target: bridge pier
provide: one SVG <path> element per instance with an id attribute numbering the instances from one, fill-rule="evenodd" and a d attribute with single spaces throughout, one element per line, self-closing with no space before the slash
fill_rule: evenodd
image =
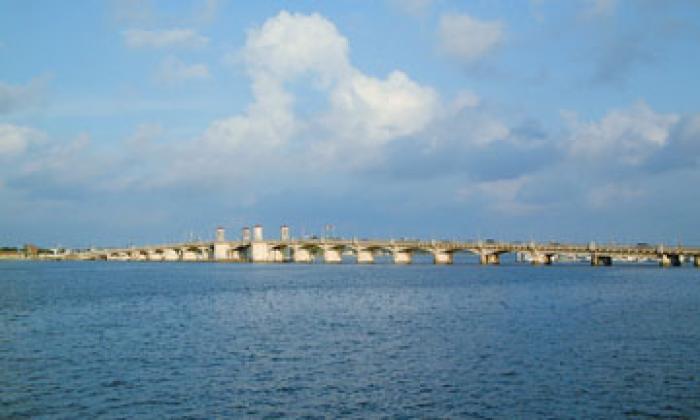
<path id="1" fill-rule="evenodd" d="M 250 244 L 248 257 L 251 262 L 256 263 L 265 263 L 269 261 L 268 244 L 265 242 L 259 241 L 255 241 Z"/>
<path id="2" fill-rule="evenodd" d="M 182 251 L 181 258 L 182 261 L 195 261 L 199 260 L 198 256 L 198 252 L 195 250 L 190 249 L 186 249 Z"/>
<path id="3" fill-rule="evenodd" d="M 245 250 L 242 250 L 237 248 L 233 248 L 228 251 L 228 252 L 225 258 L 233 262 L 243 262 L 245 259 Z"/>
<path id="4" fill-rule="evenodd" d="M 323 258 L 325 263 L 330 263 L 337 264 L 342 262 L 342 250 L 335 248 L 330 247 L 323 250 Z"/>
<path id="5" fill-rule="evenodd" d="M 490 254 L 486 253 L 482 253 L 480 254 L 479 255 L 479 260 L 481 265 L 499 265 L 500 263 L 500 258 L 499 254 L 492 253 Z"/>
<path id="6" fill-rule="evenodd" d="M 695 255 L 694 258 L 694 266 L 696 267 L 700 267 L 700 255 Z"/>
<path id="7" fill-rule="evenodd" d="M 231 250 L 230 244 L 221 242 L 223 243 L 214 243 L 214 260 L 226 260 L 230 258 L 230 254 Z"/>
<path id="8" fill-rule="evenodd" d="M 432 252 L 433 256 L 433 260 L 434 264 L 442 265 L 449 264 L 453 264 L 453 253 L 445 251 L 439 250 L 435 250 Z"/>
<path id="9" fill-rule="evenodd" d="M 374 263 L 374 256 L 372 251 L 368 249 L 363 249 L 361 248 L 356 250 L 357 262 L 359 264 L 370 264 Z"/>
<path id="10" fill-rule="evenodd" d="M 283 249 L 281 248 L 273 248 L 269 251 L 268 255 L 269 261 L 270 262 L 280 263 L 285 262 L 285 254 Z"/>
<path id="11" fill-rule="evenodd" d="M 392 252 L 393 260 L 395 264 L 410 264 L 412 261 L 412 252 L 407 250 L 393 250 Z"/>
<path id="12" fill-rule="evenodd" d="M 591 265 L 594 266 L 611 266 L 612 264 L 612 257 L 610 256 L 606 256 L 602 255 L 592 254 L 591 257 Z"/>
<path id="13" fill-rule="evenodd" d="M 296 246 L 291 250 L 292 256 L 292 261 L 296 263 L 312 263 L 313 259 L 312 255 L 308 248 L 305 248 L 300 246 Z"/>
<path id="14" fill-rule="evenodd" d="M 180 258 L 179 254 L 177 250 L 173 248 L 165 248 L 163 252 L 163 260 L 168 261 L 176 261 L 180 259 Z"/>
<path id="15" fill-rule="evenodd" d="M 128 254 L 120 252 L 115 252 L 117 253 L 112 253 L 107 255 L 107 260 L 126 261 L 130 258 L 129 257 Z"/>
<path id="16" fill-rule="evenodd" d="M 550 254 L 533 253 L 531 256 L 531 264 L 536 265 L 551 265 L 552 263 L 552 255 Z"/>
<path id="17" fill-rule="evenodd" d="M 677 266 L 681 266 L 681 263 L 680 256 L 676 254 L 662 254 L 659 262 L 660 266 L 664 267 Z"/>
<path id="18" fill-rule="evenodd" d="M 158 252 L 158 250 L 149 250 L 147 254 L 147 260 L 150 261 L 162 261 L 164 257 L 162 252 Z"/>

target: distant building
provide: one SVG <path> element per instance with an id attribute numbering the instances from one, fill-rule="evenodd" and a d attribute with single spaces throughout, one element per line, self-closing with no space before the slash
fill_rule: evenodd
<path id="1" fill-rule="evenodd" d="M 32 244 L 26 244 L 24 247 L 24 252 L 25 256 L 32 257 L 36 257 L 39 253 L 39 248 L 36 246 Z"/>

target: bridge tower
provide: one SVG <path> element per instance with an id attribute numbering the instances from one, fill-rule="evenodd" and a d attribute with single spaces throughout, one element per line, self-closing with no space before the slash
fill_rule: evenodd
<path id="1" fill-rule="evenodd" d="M 249 255 L 250 261 L 255 262 L 270 262 L 271 257 L 269 248 L 268 243 L 263 240 L 263 227 L 257 223 L 253 228 L 253 237 L 250 246 L 249 251 Z"/>
<path id="2" fill-rule="evenodd" d="M 217 227 L 215 236 L 214 249 L 214 254 L 213 256 L 214 260 L 225 260 L 229 258 L 230 244 L 225 242 L 225 231 L 223 227 Z"/>
<path id="3" fill-rule="evenodd" d="M 256 224 L 253 228 L 253 241 L 262 241 L 263 239 L 263 228 L 260 224 Z"/>

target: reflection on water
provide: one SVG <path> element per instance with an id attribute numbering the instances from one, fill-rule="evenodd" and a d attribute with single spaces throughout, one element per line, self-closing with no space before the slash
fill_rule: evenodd
<path id="1" fill-rule="evenodd" d="M 2 262 L 0 270 L 0 416 L 132 417 L 137 416 L 281 416 L 558 417 L 700 417 L 700 270 L 691 268 L 554 266 L 550 267 L 457 265 L 453 266 L 259 265 L 136 263 L 56 263 Z"/>

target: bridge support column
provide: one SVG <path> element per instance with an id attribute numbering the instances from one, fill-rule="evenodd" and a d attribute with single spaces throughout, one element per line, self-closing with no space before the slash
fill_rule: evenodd
<path id="1" fill-rule="evenodd" d="M 612 257 L 610 256 L 606 256 L 602 255 L 592 254 L 591 257 L 591 265 L 594 266 L 611 266 L 612 264 Z"/>
<path id="2" fill-rule="evenodd" d="M 372 251 L 367 249 L 360 249 L 356 250 L 357 259 L 357 263 L 360 264 L 370 264 L 374 263 L 374 256 Z"/>
<path id="3" fill-rule="evenodd" d="M 233 262 L 242 262 L 244 259 L 244 253 L 239 249 L 230 249 L 227 254 L 226 259 Z"/>
<path id="4" fill-rule="evenodd" d="M 309 263 L 313 262 L 313 258 L 309 249 L 301 247 L 302 246 L 297 246 L 292 249 L 292 258 L 293 262 L 298 263 Z"/>
<path id="5" fill-rule="evenodd" d="M 676 254 L 662 254 L 659 262 L 661 267 L 680 266 L 681 266 L 681 263 L 680 256 Z"/>
<path id="6" fill-rule="evenodd" d="M 330 263 L 337 264 L 342 262 L 342 251 L 336 248 L 327 248 L 323 250 L 323 258 L 325 263 Z"/>
<path id="7" fill-rule="evenodd" d="M 552 263 L 552 255 L 536 253 L 533 253 L 531 259 L 531 263 L 534 265 L 551 265 Z"/>
<path id="8" fill-rule="evenodd" d="M 154 251 L 148 251 L 147 258 L 148 261 L 162 261 L 164 257 L 162 252 Z"/>
<path id="9" fill-rule="evenodd" d="M 280 263 L 285 262 L 285 257 L 284 250 L 280 248 L 273 248 L 268 252 L 269 261 L 272 262 Z"/>
<path id="10" fill-rule="evenodd" d="M 696 267 L 700 267 L 700 255 L 695 255 L 694 258 L 694 266 Z"/>
<path id="11" fill-rule="evenodd" d="M 450 252 L 443 251 L 439 250 L 435 250 L 434 252 L 433 250 L 433 258 L 434 264 L 444 265 L 445 264 L 453 264 L 453 254 Z"/>
<path id="12" fill-rule="evenodd" d="M 229 259 L 230 249 L 230 244 L 223 242 L 219 243 L 218 242 L 214 244 L 214 260 L 225 260 Z"/>
<path id="13" fill-rule="evenodd" d="M 481 253 L 483 254 L 479 254 L 479 256 L 480 264 L 485 265 L 499 265 L 500 263 L 500 256 L 497 254 L 487 254 Z"/>
<path id="14" fill-rule="evenodd" d="M 188 249 L 186 249 L 182 251 L 181 260 L 184 261 L 196 261 L 199 259 L 198 256 L 198 252 L 194 250 Z"/>
<path id="15" fill-rule="evenodd" d="M 180 259 L 180 258 L 179 254 L 177 250 L 172 248 L 165 248 L 163 252 L 163 260 L 168 261 L 176 261 Z"/>
<path id="16" fill-rule="evenodd" d="M 395 264 L 410 264 L 412 261 L 412 255 L 411 251 L 403 250 L 393 250 L 392 252 L 393 260 Z"/>
<path id="17" fill-rule="evenodd" d="M 249 250 L 249 260 L 254 263 L 264 263 L 270 261 L 268 248 L 268 244 L 264 242 L 251 242 Z"/>

